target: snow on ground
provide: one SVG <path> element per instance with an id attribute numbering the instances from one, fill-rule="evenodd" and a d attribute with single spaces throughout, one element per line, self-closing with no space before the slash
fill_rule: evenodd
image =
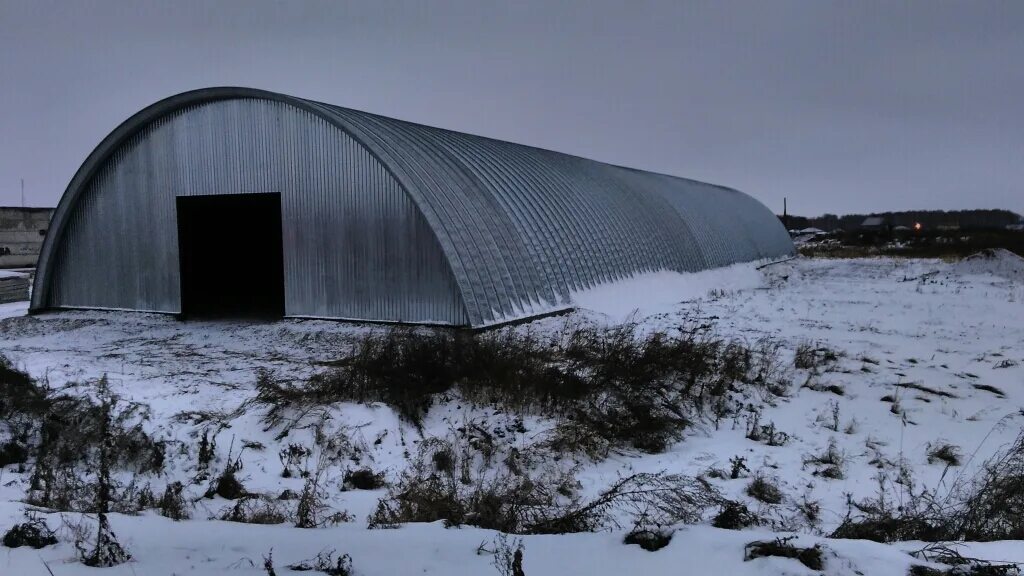
<path id="1" fill-rule="evenodd" d="M 718 334 L 751 342 L 770 337 L 781 344 L 788 364 L 799 344 L 823 345 L 842 354 L 833 367 L 812 381 L 819 386 L 841 386 L 843 395 L 801 387 L 809 373 L 788 367 L 796 384 L 790 397 L 760 407 L 760 424 L 772 423 L 790 439 L 781 447 L 746 439 L 747 415 L 699 427 L 664 454 L 616 453 L 603 462 L 585 465 L 577 476 L 590 494 L 632 471 L 665 471 L 696 475 L 714 468 L 728 469 L 731 457 L 743 457 L 750 470 L 778 480 L 788 498 L 782 506 L 759 505 L 743 494 L 749 479 L 712 481 L 725 493 L 774 518 L 784 518 L 802 497 L 822 502 L 821 533 L 831 532 L 847 512 L 847 500 L 874 496 L 883 471 L 889 490 L 901 464 L 912 473 L 916 485 L 942 492 L 1014 438 L 1024 423 L 1024 286 L 1016 259 L 998 252 L 995 257 L 957 262 L 899 259 L 798 259 L 757 270 L 751 265 L 710 272 L 686 285 L 687 276 L 656 274 L 574 295 L 582 309 L 568 316 L 544 318 L 516 329 L 552 332 L 579 320 L 614 323 L 629 317 L 647 329 L 671 328 L 696 317 L 715 323 Z M 273 494 L 302 488 L 302 478 L 282 478 L 278 451 L 291 442 L 309 442 L 309 429 L 279 439 L 252 411 L 238 410 L 252 396 L 258 367 L 287 378 L 303 379 L 344 354 L 353 337 L 382 328 L 313 320 L 274 322 L 183 322 L 161 315 L 77 311 L 25 316 L 25 304 L 0 305 L 0 351 L 33 374 L 56 385 L 108 375 L 115 393 L 153 408 L 148 425 L 156 436 L 194 447 L 204 427 L 199 418 L 171 418 L 200 411 L 225 422 L 217 438 L 218 460 L 225 462 L 229 448 L 236 457 L 243 444 L 266 447 L 244 449 L 241 477 L 249 490 Z M 494 533 L 473 528 L 447 529 L 438 524 L 406 526 L 398 530 L 366 530 L 364 520 L 384 491 L 333 491 L 331 506 L 353 513 L 355 521 L 332 528 L 302 530 L 285 526 L 258 526 L 209 520 L 227 504 L 221 500 L 200 500 L 191 520 L 177 523 L 151 513 L 111 517 L 115 531 L 136 559 L 110 574 L 262 574 L 262 556 L 272 548 L 278 569 L 331 548 L 351 554 L 358 574 L 497 574 L 477 546 L 493 541 Z M 681 527 L 668 547 L 653 554 L 621 543 L 622 532 L 526 537 L 526 574 L 718 573 L 755 574 L 812 574 L 796 561 L 773 558 L 743 562 L 743 544 L 775 535 L 761 531 L 725 531 L 703 526 Z M 344 404 L 331 413 L 330 429 L 347 433 L 359 448 L 361 463 L 396 477 L 421 435 L 385 407 Z M 800 542 L 825 544 L 827 574 L 904 574 L 913 560 L 904 552 L 921 546 L 910 543 L 889 546 L 857 541 L 828 540 L 804 533 Z M 68 542 L 41 551 L 0 549 L 0 574 L 78 574 L 87 573 Z M 424 423 L 424 434 L 442 436 L 469 419 L 491 417 L 490 411 L 447 403 L 434 409 Z M 0 529 L 20 519 L 27 478 L 9 468 L 0 475 Z M 831 441 L 844 456 L 843 479 L 823 479 L 806 459 L 826 450 Z M 1024 562 L 1024 542 L 968 545 L 971 555 Z M 966 464 L 955 469 L 928 462 L 928 449 L 943 441 L 960 446 Z M 194 462 L 170 458 L 166 481 L 191 478 Z M 546 424 L 531 420 L 512 442 L 525 442 Z M 897 397 L 902 414 L 894 414 L 883 396 Z"/>
<path id="2" fill-rule="evenodd" d="M 27 313 L 29 304 L 26 300 L 22 302 L 16 302 L 0 304 L 0 319 L 2 319 L 17 316 L 22 316 Z"/>
<path id="3" fill-rule="evenodd" d="M 615 321 L 619 322 L 665 310 L 671 310 L 681 302 L 700 299 L 717 290 L 727 289 L 732 291 L 755 288 L 761 285 L 762 277 L 755 265 L 747 263 L 693 273 L 683 274 L 671 271 L 663 271 L 638 274 L 625 280 L 606 284 L 573 293 L 571 299 L 578 308 L 600 313 Z"/>

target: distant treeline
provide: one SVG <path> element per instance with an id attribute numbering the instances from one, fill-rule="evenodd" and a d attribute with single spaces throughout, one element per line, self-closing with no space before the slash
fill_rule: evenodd
<path id="1" fill-rule="evenodd" d="M 828 231 L 840 229 L 850 231 L 858 229 L 867 217 L 876 216 L 884 218 L 887 225 L 913 227 L 915 223 L 920 223 L 924 229 L 932 229 L 942 226 L 957 226 L 963 229 L 1000 228 L 1021 222 L 1023 218 L 1018 214 L 1009 210 L 993 209 L 979 209 L 975 210 L 944 211 L 940 210 L 888 212 L 843 215 L 827 214 L 817 217 L 807 217 L 790 215 L 783 220 L 788 229 L 802 229 L 812 227 Z"/>

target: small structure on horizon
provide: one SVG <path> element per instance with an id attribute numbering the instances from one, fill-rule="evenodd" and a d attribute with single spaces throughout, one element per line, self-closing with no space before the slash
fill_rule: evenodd
<path id="1" fill-rule="evenodd" d="M 30 268 L 35 266 L 38 259 L 43 242 L 48 231 L 50 219 L 54 208 L 0 207 L 0 269 L 7 268 Z"/>
<path id="2" fill-rule="evenodd" d="M 869 216 L 864 219 L 860 226 L 861 230 L 872 231 L 880 231 L 886 229 L 886 218 L 879 216 Z"/>

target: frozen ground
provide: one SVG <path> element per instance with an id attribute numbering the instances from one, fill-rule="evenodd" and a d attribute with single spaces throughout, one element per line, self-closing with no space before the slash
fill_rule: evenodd
<path id="1" fill-rule="evenodd" d="M 825 544 L 827 574 L 905 575 L 916 544 L 882 545 L 859 541 L 827 540 L 813 534 L 831 532 L 847 512 L 847 500 L 873 496 L 882 481 L 891 491 L 900 468 L 910 471 L 917 486 L 942 491 L 1013 439 L 1024 424 L 1024 268 L 1013 256 L 997 254 L 990 258 L 950 263 L 934 260 L 870 259 L 848 260 L 799 259 L 759 270 L 737 267 L 699 279 L 700 292 L 677 284 L 680 298 L 670 298 L 676 279 L 644 278 L 578 296 L 585 310 L 520 326 L 517 330 L 552 331 L 576 321 L 617 322 L 630 316 L 646 328 L 672 327 L 695 316 L 716 324 L 719 334 L 754 342 L 766 336 L 781 342 L 795 386 L 790 397 L 756 406 L 762 424 L 772 423 L 790 438 L 782 447 L 747 440 L 748 414 L 714 425 L 707 422 L 662 455 L 619 452 L 602 462 L 585 464 L 578 474 L 585 491 L 596 492 L 630 471 L 663 471 L 697 475 L 729 467 L 730 458 L 742 456 L 750 470 L 778 480 L 787 500 L 777 507 L 756 503 L 743 493 L 749 479 L 711 481 L 725 493 L 782 522 L 802 498 L 821 501 L 822 516 L 818 530 L 805 529 L 799 541 Z M 0 352 L 53 386 L 107 376 L 118 395 L 152 407 L 146 426 L 158 437 L 193 448 L 203 431 L 216 432 L 219 461 L 247 446 L 240 475 L 249 490 L 273 494 L 302 488 L 302 478 L 282 478 L 278 450 L 292 442 L 309 443 L 312 431 L 300 427 L 282 439 L 262 425 L 258 412 L 240 409 L 253 395 L 256 370 L 262 366 L 285 378 L 303 378 L 343 355 L 352 338 L 375 328 L 312 320 L 271 323 L 181 322 L 165 316 L 95 312 L 65 312 L 28 317 L 23 304 L 0 305 Z M 353 513 L 354 521 L 336 527 L 308 530 L 207 520 L 226 506 L 226 501 L 198 499 L 190 521 L 174 522 L 150 512 L 139 516 L 112 515 L 114 530 L 136 559 L 107 574 L 263 574 L 263 556 L 271 549 L 280 574 L 289 572 L 283 567 L 329 548 L 352 555 L 357 574 L 496 574 L 488 554 L 476 551 L 495 534 L 474 528 L 446 529 L 439 524 L 412 525 L 396 530 L 366 530 L 364 520 L 384 491 L 340 491 L 334 484 L 330 506 Z M 777 558 L 743 561 L 743 545 L 775 535 L 762 531 L 727 531 L 699 525 L 681 527 L 667 548 L 651 553 L 621 543 L 623 532 L 525 537 L 525 574 L 814 574 L 795 561 Z M 331 409 L 324 428 L 351 438 L 361 464 L 397 477 L 421 434 L 385 407 L 343 404 Z M 90 574 L 67 542 L 41 550 L 0 548 L 0 574 Z M 445 436 L 464 421 L 498 421 L 502 416 L 454 402 L 437 406 L 427 418 L 423 435 Z M 27 476 L 9 468 L 0 475 L 0 529 L 21 519 Z M 829 370 L 815 376 L 791 366 L 796 347 L 810 343 L 842 354 Z M 1024 562 L 1024 542 L 967 545 L 967 555 Z M 806 459 L 825 451 L 831 442 L 843 455 L 843 479 L 827 480 Z M 965 465 L 953 468 L 928 461 L 928 448 L 946 442 L 961 448 Z M 162 482 L 189 481 L 196 473 L 194 456 L 170 457 Z M 533 419 L 511 442 L 527 443 L 550 424 Z M 902 410 L 896 415 L 883 396 L 896 398 Z M 188 486 L 193 498 L 205 491 L 205 484 Z M 51 527 L 62 524 L 58 514 L 50 514 Z M 842 396 L 826 390 L 829 385 L 843 388 Z M 642 303 L 632 315 L 630 299 Z"/>

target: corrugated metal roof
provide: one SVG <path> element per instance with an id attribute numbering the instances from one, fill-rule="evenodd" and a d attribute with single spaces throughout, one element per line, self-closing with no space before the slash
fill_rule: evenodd
<path id="1" fill-rule="evenodd" d="M 178 95 L 147 108 L 118 128 L 88 159 L 62 199 L 41 263 L 33 309 L 46 308 L 51 247 L 85 183 L 121 142 L 155 120 L 189 106 L 226 99 L 255 99 L 282 102 L 319 115 L 366 149 L 401 186 L 422 213 L 447 258 L 471 325 L 480 326 L 566 307 L 571 292 L 640 273 L 665 269 L 684 272 L 791 254 L 794 247 L 782 224 L 763 204 L 736 190 L 676 177 L 620 167 L 547 150 L 416 124 L 322 103 L 252 89 L 212 88 Z"/>

